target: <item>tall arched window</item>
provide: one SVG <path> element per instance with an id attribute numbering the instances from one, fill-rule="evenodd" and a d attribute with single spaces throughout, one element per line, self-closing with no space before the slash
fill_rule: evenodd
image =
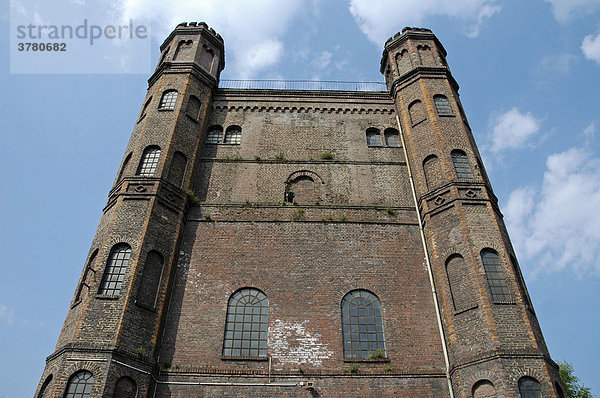
<path id="1" fill-rule="evenodd" d="M 193 120 L 198 121 L 200 115 L 201 103 L 201 102 L 197 96 L 191 95 L 188 100 L 186 112 L 186 114 L 192 118 Z"/>
<path id="2" fill-rule="evenodd" d="M 153 250 L 148 253 L 145 261 L 140 285 L 137 296 L 136 303 L 140 304 L 148 308 L 154 308 L 155 306 L 163 269 L 163 256 L 158 252 Z"/>
<path id="3" fill-rule="evenodd" d="M 171 182 L 177 186 L 181 186 L 185 173 L 187 165 L 187 159 L 185 155 L 181 152 L 178 151 L 174 153 L 170 167 L 169 172 L 168 178 Z"/>
<path id="4" fill-rule="evenodd" d="M 473 177 L 466 153 L 461 150 L 454 150 L 451 152 L 451 156 L 456 174 L 459 180 L 472 180 Z"/>
<path id="5" fill-rule="evenodd" d="M 130 152 L 126 157 L 119 172 L 117 179 L 115 183 L 118 183 L 122 178 L 126 171 L 130 160 L 132 156 L 132 152 Z"/>
<path id="6" fill-rule="evenodd" d="M 452 254 L 446 261 L 446 268 L 449 285 L 455 311 L 461 311 L 472 308 L 476 305 L 473 295 L 473 288 L 467 270 L 464 259 L 460 254 Z"/>
<path id="7" fill-rule="evenodd" d="M 342 329 L 343 335 L 344 357 L 348 359 L 372 359 L 386 356 L 381 307 L 378 298 L 371 292 L 364 290 L 355 290 L 348 293 L 342 300 L 341 306 L 342 314 Z"/>
<path id="8" fill-rule="evenodd" d="M 148 177 L 153 176 L 155 172 L 160 158 L 161 150 L 158 146 L 148 146 L 144 151 L 137 170 L 137 176 L 144 176 Z"/>
<path id="9" fill-rule="evenodd" d="M 454 114 L 453 113 L 448 100 L 446 96 L 442 95 L 435 95 L 434 98 L 434 104 L 437 112 L 439 116 L 451 116 Z"/>
<path id="10" fill-rule="evenodd" d="M 377 128 L 368 128 L 366 131 L 366 137 L 367 145 L 373 147 L 382 146 L 380 132 Z"/>
<path id="11" fill-rule="evenodd" d="M 503 269 L 498 254 L 494 250 L 488 249 L 483 249 L 480 253 L 486 275 L 493 302 L 508 302 L 512 300 L 507 285 Z"/>
<path id="12" fill-rule="evenodd" d="M 400 145 L 399 133 L 397 129 L 389 128 L 384 131 L 384 133 L 386 146 L 391 147 L 399 147 Z"/>
<path id="13" fill-rule="evenodd" d="M 496 398 L 497 396 L 496 390 L 492 382 L 488 380 L 480 380 L 473 386 L 472 390 L 472 394 L 473 398 Z"/>
<path id="14" fill-rule="evenodd" d="M 207 145 L 208 144 L 219 144 L 221 141 L 223 133 L 223 129 L 222 126 L 218 125 L 214 125 L 209 128 L 206 140 Z"/>
<path id="15" fill-rule="evenodd" d="M 431 190 L 438 187 L 438 186 L 442 185 L 444 179 L 438 157 L 435 155 L 428 155 L 423 162 L 423 169 L 426 181 L 427 189 Z"/>
<path id="16" fill-rule="evenodd" d="M 123 376 L 118 379 L 115 386 L 115 390 L 111 398 L 136 398 L 137 392 L 137 385 L 135 381 L 131 378 L 126 376 Z"/>
<path id="17" fill-rule="evenodd" d="M 81 301 L 82 297 L 86 297 L 91 285 L 91 283 L 95 275 L 94 262 L 98 252 L 97 248 L 90 257 L 86 267 L 85 268 L 81 283 L 79 287 L 76 295 L 75 302 Z"/>
<path id="18" fill-rule="evenodd" d="M 164 92 L 164 93 L 159 104 L 158 110 L 172 110 L 175 108 L 176 100 L 177 102 L 178 92 L 175 90 L 168 90 Z"/>
<path id="19" fill-rule="evenodd" d="M 48 398 L 50 393 L 49 385 L 52 382 L 53 376 L 51 373 L 45 380 L 40 389 L 37 398 Z"/>
<path id="20" fill-rule="evenodd" d="M 226 130 L 224 141 L 225 144 L 240 144 L 241 140 L 241 131 L 242 131 L 240 126 L 232 125 L 234 126 L 229 126 Z"/>
<path id="21" fill-rule="evenodd" d="M 415 100 L 410 104 L 408 108 L 411 121 L 411 123 L 413 126 L 422 121 L 426 119 L 426 112 L 423 103 L 419 100 Z"/>
<path id="22" fill-rule="evenodd" d="M 94 381 L 93 376 L 91 372 L 85 370 L 81 370 L 72 375 L 68 382 L 64 397 L 65 398 L 89 398 L 90 396 Z"/>
<path id="23" fill-rule="evenodd" d="M 98 293 L 102 295 L 112 295 L 116 296 L 120 294 L 121 288 L 128 265 L 131 254 L 131 247 L 126 244 L 118 244 L 111 249 L 107 263 L 100 286 Z"/>
<path id="24" fill-rule="evenodd" d="M 525 376 L 520 379 L 518 384 L 519 386 L 520 398 L 542 398 L 542 394 L 540 385 L 538 381 L 530 377 Z"/>
<path id="25" fill-rule="evenodd" d="M 223 348 L 223 355 L 229 357 L 237 357 L 266 358 L 269 304 L 267 296 L 259 290 L 252 288 L 243 288 L 234 293 L 230 298 L 228 304 L 224 343 Z"/>

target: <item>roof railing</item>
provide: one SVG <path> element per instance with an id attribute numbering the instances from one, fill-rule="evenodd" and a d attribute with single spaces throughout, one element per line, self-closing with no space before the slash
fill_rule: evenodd
<path id="1" fill-rule="evenodd" d="M 350 91 L 367 92 L 371 91 L 382 92 L 388 91 L 384 82 L 354 82 L 332 81 L 304 80 L 220 80 L 219 88 L 230 89 L 287 90 L 301 90 L 324 91 Z"/>

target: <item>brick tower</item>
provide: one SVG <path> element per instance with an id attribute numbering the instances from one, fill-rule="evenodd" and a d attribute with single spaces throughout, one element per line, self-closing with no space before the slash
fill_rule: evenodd
<path id="1" fill-rule="evenodd" d="M 458 98 L 458 87 L 446 65 L 444 48 L 428 29 L 406 29 L 386 42 L 381 66 L 388 89 L 366 91 L 341 85 L 325 90 L 290 87 L 280 81 L 269 87 L 219 87 L 219 75 L 224 67 L 224 40 L 204 23 L 179 24 L 161 46 L 161 55 L 95 236 L 54 353 L 48 357 L 36 397 L 332 397 L 367 396 L 472 397 L 563 397 L 556 364 L 550 359 L 500 213 Z"/>
<path id="2" fill-rule="evenodd" d="M 395 103 L 407 158 L 411 171 L 411 179 L 442 320 L 449 361 L 449 371 L 456 396 L 519 396 L 519 382 L 524 372 L 539 381 L 543 397 L 562 394 L 556 365 L 550 358 L 495 197 L 485 171 L 469 125 L 459 100 L 458 85 L 452 76 L 446 62 L 446 51 L 430 30 L 405 28 L 402 33 L 390 38 L 386 43 L 380 68 Z"/>

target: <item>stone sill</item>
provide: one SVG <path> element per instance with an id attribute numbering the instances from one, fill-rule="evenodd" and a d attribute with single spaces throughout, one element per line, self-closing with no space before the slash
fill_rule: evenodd
<path id="1" fill-rule="evenodd" d="M 243 357 L 225 356 L 221 356 L 221 360 L 234 361 L 268 361 L 268 357 Z"/>
<path id="2" fill-rule="evenodd" d="M 342 361 L 345 363 L 389 363 L 390 361 L 391 360 L 387 357 L 383 357 L 385 358 L 374 358 L 370 359 L 368 358 L 362 359 L 356 358 L 354 359 L 350 358 L 346 358 Z"/>

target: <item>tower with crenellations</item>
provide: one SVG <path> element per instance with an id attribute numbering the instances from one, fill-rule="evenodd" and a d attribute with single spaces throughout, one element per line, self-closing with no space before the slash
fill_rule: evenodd
<path id="1" fill-rule="evenodd" d="M 444 48 L 429 29 L 407 28 L 386 42 L 380 67 L 386 83 L 375 89 L 340 84 L 322 90 L 285 83 L 254 88 L 251 81 L 237 86 L 219 81 L 225 58 L 223 39 L 204 23 L 181 23 L 165 40 L 145 97 L 72 300 L 55 351 L 48 357 L 36 397 L 346 397 L 350 396 L 537 397 L 564 396 L 557 366 L 549 355 L 494 194 L 459 99 L 458 86 L 449 69 Z"/>

